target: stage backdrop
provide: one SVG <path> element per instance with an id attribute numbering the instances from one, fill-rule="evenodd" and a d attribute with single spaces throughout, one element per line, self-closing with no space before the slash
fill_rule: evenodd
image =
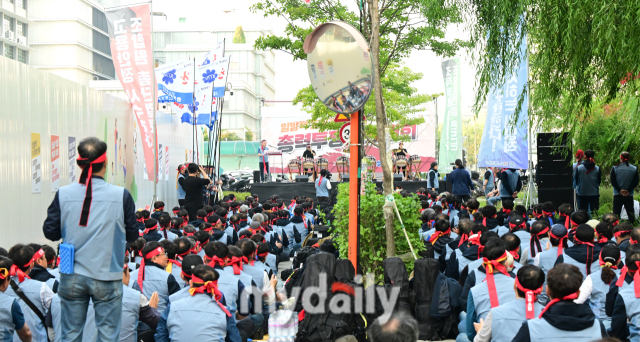
<path id="1" fill-rule="evenodd" d="M 329 160 L 329 171 L 337 174 L 336 161 L 339 156 L 349 156 L 349 152 L 345 153 L 341 149 L 343 145 L 337 135 L 336 131 L 323 132 L 313 129 L 305 129 L 300 127 L 312 116 L 297 106 L 276 106 L 274 107 L 262 107 L 261 111 L 262 121 L 262 139 L 267 139 L 268 147 L 272 150 L 279 150 L 283 152 L 282 161 L 285 174 L 288 170 L 287 166 L 290 160 L 302 156 L 307 144 L 311 144 L 316 153 L 316 158 L 323 156 Z M 429 170 L 430 163 L 435 160 L 435 120 L 433 107 L 430 103 L 423 114 L 426 122 L 420 125 L 407 126 L 400 129 L 401 134 L 409 136 L 411 140 L 404 144 L 410 155 L 419 155 L 422 161 L 420 171 L 425 172 Z M 269 161 L 272 172 L 281 173 L 281 168 L 280 156 L 271 156 Z M 365 154 L 375 156 L 377 163 L 376 172 L 382 172 L 380 165 L 379 150 L 375 147 L 370 147 Z M 397 148 L 398 143 L 392 142 L 392 149 Z M 258 164 L 252 168 L 257 169 Z"/>

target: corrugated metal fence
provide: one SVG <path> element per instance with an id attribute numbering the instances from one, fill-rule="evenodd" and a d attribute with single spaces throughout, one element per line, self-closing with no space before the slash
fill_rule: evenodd
<path id="1" fill-rule="evenodd" d="M 151 203 L 153 192 L 153 182 L 145 179 L 143 153 L 136 122 L 129 102 L 67 80 L 55 75 L 0 56 L 0 152 L 0 206 L 4 212 L 0 233 L 0 247 L 8 248 L 16 243 L 53 243 L 46 240 L 42 233 L 42 225 L 46 217 L 46 211 L 55 194 L 52 181 L 52 136 L 59 138 L 59 186 L 69 185 L 71 166 L 75 174 L 75 182 L 79 178 L 80 170 L 69 156 L 70 138 L 78 142 L 87 136 L 95 136 L 108 143 L 108 157 L 107 182 L 126 187 L 130 190 L 139 209 Z M 167 212 L 177 205 L 176 184 L 176 166 L 186 161 L 192 149 L 192 126 L 181 124 L 176 116 L 158 112 L 157 120 L 158 132 L 158 144 L 162 145 L 161 178 L 158 184 L 158 197 L 165 202 Z M 32 133 L 39 133 L 41 162 L 40 193 L 32 193 Z"/>

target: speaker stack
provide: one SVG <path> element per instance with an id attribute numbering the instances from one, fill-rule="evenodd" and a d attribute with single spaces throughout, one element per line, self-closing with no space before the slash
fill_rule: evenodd
<path id="1" fill-rule="evenodd" d="M 549 201 L 558 206 L 564 203 L 574 203 L 574 192 L 572 186 L 572 177 L 573 173 L 572 162 L 572 150 L 570 141 L 568 139 L 568 133 L 538 133 L 537 140 L 537 153 L 538 165 L 536 169 L 537 173 L 538 197 L 540 204 Z"/>
<path id="2" fill-rule="evenodd" d="M 253 179 L 254 183 L 258 183 L 262 182 L 260 180 L 260 171 L 258 170 L 254 170 L 253 173 Z"/>

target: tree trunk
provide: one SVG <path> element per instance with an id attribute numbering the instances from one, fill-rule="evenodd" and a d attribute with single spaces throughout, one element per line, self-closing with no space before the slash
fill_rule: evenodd
<path id="1" fill-rule="evenodd" d="M 387 152 L 387 121 L 384 104 L 380 74 L 380 62 L 379 58 L 380 48 L 380 38 L 379 34 L 380 26 L 380 21 L 378 4 L 378 0 L 368 0 L 371 16 L 371 57 L 373 62 L 374 76 L 374 92 L 376 108 L 376 119 L 378 143 L 381 164 L 383 172 L 383 191 L 385 195 L 393 194 L 393 179 L 391 169 L 391 162 Z M 394 223 L 393 209 L 389 207 L 384 207 L 383 211 L 385 219 L 385 224 L 387 248 L 387 257 L 395 256 L 396 252 L 393 221 Z"/>

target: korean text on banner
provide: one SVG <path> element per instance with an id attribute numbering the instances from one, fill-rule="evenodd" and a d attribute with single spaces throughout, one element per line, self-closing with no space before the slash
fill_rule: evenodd
<path id="1" fill-rule="evenodd" d="M 227 80 L 230 57 L 225 57 L 220 59 L 216 62 L 211 64 L 216 74 L 214 78 L 215 82 L 214 81 L 213 96 L 219 98 L 224 97 L 226 85 L 226 80 Z"/>
<path id="2" fill-rule="evenodd" d="M 446 105 L 445 114 L 440 142 L 439 159 L 440 168 L 441 172 L 449 172 L 456 159 L 461 158 L 462 152 L 462 129 L 461 124 L 462 119 L 461 115 L 460 70 L 458 57 L 442 62 L 442 68 L 445 85 Z"/>
<path id="3" fill-rule="evenodd" d="M 55 135 L 51 135 L 51 188 L 52 192 L 56 192 L 60 186 L 60 158 L 59 160 L 60 155 L 59 136 Z"/>
<path id="4" fill-rule="evenodd" d="M 201 60 L 197 61 L 199 63 L 197 67 L 195 80 L 196 84 L 196 91 L 195 96 L 197 107 L 196 112 L 197 124 L 211 127 L 217 118 L 217 103 L 216 98 L 212 96 L 213 94 L 214 81 L 220 76 L 220 70 L 217 64 L 223 56 L 224 46 L 224 42 L 222 41 L 217 44 L 216 48 L 204 54 Z"/>
<path id="5" fill-rule="evenodd" d="M 148 179 L 154 180 L 155 150 L 153 134 L 153 114 L 155 102 L 153 98 L 153 62 L 152 58 L 150 8 L 149 3 L 120 7 L 105 11 L 107 21 L 114 66 L 121 83 L 131 102 L 140 130 Z"/>
<path id="6" fill-rule="evenodd" d="M 526 85 L 528 78 L 528 58 L 526 54 L 526 36 L 520 48 L 520 53 L 522 57 L 519 67 L 506 81 L 503 85 L 490 93 L 487 106 L 487 116 L 480 147 L 478 159 L 480 167 L 495 167 L 521 169 L 528 169 L 528 96 L 525 94 L 520 112 L 515 123 L 513 118 L 519 99 L 519 95 Z"/>
<path id="7" fill-rule="evenodd" d="M 195 63 L 193 59 L 184 59 L 175 63 L 167 65 L 163 65 L 155 69 L 155 74 L 158 81 L 158 102 L 171 103 L 172 111 L 182 118 L 182 122 L 193 123 L 192 118 L 192 113 L 194 109 L 194 84 L 195 78 L 194 74 L 195 70 Z"/>
<path id="8" fill-rule="evenodd" d="M 42 176 L 41 161 L 42 163 L 41 148 L 41 139 L 39 133 L 31 133 L 31 167 L 32 189 L 32 193 L 41 193 Z"/>
<path id="9" fill-rule="evenodd" d="M 72 183 L 76 181 L 76 156 L 77 158 L 76 149 L 76 138 L 69 135 L 68 140 L 68 156 L 69 178 L 69 182 Z"/>
<path id="10" fill-rule="evenodd" d="M 163 146 L 164 145 L 160 144 L 158 145 L 159 149 L 158 158 L 158 181 L 162 181 L 163 177 Z"/>
<path id="11" fill-rule="evenodd" d="M 169 182 L 169 146 L 165 146 L 165 181 Z"/>

